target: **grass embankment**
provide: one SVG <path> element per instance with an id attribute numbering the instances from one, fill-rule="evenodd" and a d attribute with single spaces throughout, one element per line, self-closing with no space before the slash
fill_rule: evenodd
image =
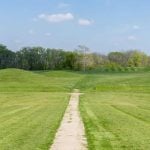
<path id="1" fill-rule="evenodd" d="M 144 73 L 126 73 L 122 74 L 116 73 L 96 74 L 92 74 L 85 77 L 82 82 L 78 83 L 78 86 L 85 94 L 81 96 L 80 109 L 84 122 L 90 150 L 109 150 L 113 149 L 120 150 L 150 150 L 150 92 L 150 75 L 149 71 Z"/>
<path id="2" fill-rule="evenodd" d="M 58 72 L 57 71 L 51 72 L 31 72 L 15 69 L 7 69 L 3 70 L 0 70 L 0 150 L 47 150 L 52 143 L 54 136 L 59 125 L 63 115 L 68 103 L 69 97 L 69 93 L 80 76 L 76 77 L 75 73 L 62 71 Z"/>
<path id="3" fill-rule="evenodd" d="M 113 149 L 120 150 L 124 149 L 129 150 L 150 150 L 150 93 L 149 95 L 150 87 L 150 72 L 132 73 L 88 73 L 90 74 L 64 71 L 59 71 L 31 72 L 14 69 L 6 69 L 0 71 L 0 146 L 0 150 L 47 150 L 53 140 L 57 128 L 60 123 L 64 112 L 68 103 L 69 97 L 68 93 L 74 88 L 78 88 L 85 94 L 81 96 L 80 109 L 83 120 L 84 121 L 90 150 L 97 150 L 101 149 L 106 150 Z"/>

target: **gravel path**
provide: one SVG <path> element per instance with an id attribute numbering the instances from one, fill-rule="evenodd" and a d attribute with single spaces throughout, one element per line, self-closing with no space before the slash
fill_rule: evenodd
<path id="1" fill-rule="evenodd" d="M 50 149 L 51 150 L 87 150 L 87 142 L 85 137 L 84 126 L 82 120 L 81 121 L 79 110 L 78 111 L 79 100 L 80 92 L 79 94 L 78 90 L 74 90 L 74 93 L 71 94 L 71 96 L 69 104 L 67 108 L 64 116 L 60 126 L 56 134 L 56 136 L 53 144 Z"/>

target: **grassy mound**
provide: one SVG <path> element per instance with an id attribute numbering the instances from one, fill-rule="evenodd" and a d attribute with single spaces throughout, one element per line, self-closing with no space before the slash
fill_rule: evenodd
<path id="1" fill-rule="evenodd" d="M 86 76 L 83 81 L 78 83 L 78 87 L 80 87 L 85 94 L 81 96 L 80 109 L 84 122 L 87 136 L 89 145 L 89 150 L 97 150 L 101 149 L 106 150 L 131 150 L 135 149 L 146 150 L 150 149 L 150 114 L 150 79 L 150 75 L 149 71 L 144 73 L 118 73 L 96 74 Z"/>
<path id="2" fill-rule="evenodd" d="M 0 70 L 0 91 L 3 92 L 7 91 L 8 92 L 30 91 L 31 92 L 56 92 L 60 91 L 64 92 L 71 91 L 75 83 L 78 79 L 80 77 L 76 77 L 76 75 L 71 72 L 61 71 L 63 72 L 52 72 L 54 73 L 48 72 L 33 72 L 16 69 L 3 69 L 5 70 Z"/>
<path id="3" fill-rule="evenodd" d="M 69 96 L 68 92 L 70 92 L 79 78 L 80 76 L 76 77 L 76 75 L 71 72 L 64 71 L 58 72 L 51 72 L 53 71 L 45 72 L 33 72 L 16 69 L 5 69 L 0 71 L 0 132 L 0 150 L 47 150 L 52 143 L 57 129 L 60 123 L 66 108 L 69 100 Z"/>

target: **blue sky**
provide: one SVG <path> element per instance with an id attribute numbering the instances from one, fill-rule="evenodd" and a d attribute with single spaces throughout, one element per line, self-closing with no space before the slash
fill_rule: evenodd
<path id="1" fill-rule="evenodd" d="M 69 50 L 73 50 L 79 45 L 85 45 L 91 49 L 92 51 L 96 51 L 102 53 L 106 53 L 110 51 L 120 50 L 139 49 L 149 53 L 150 47 L 150 0 L 4 0 L 0 2 L 0 42 L 8 46 L 8 48 L 12 49 L 15 51 L 22 47 L 27 46 L 40 46 L 54 48 L 63 48 Z"/>

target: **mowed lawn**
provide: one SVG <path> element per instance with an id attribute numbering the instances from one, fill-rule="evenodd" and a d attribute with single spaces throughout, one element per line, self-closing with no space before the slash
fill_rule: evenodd
<path id="1" fill-rule="evenodd" d="M 0 150 L 48 150 L 53 141 L 56 131 L 60 123 L 66 108 L 68 104 L 69 98 L 69 92 L 71 92 L 75 84 L 79 80 L 80 74 L 76 77 L 75 73 L 62 71 L 44 72 L 31 72 L 15 69 L 6 69 L 4 70 L 0 70 Z"/>
<path id="2" fill-rule="evenodd" d="M 80 110 L 85 126 L 89 150 L 146 150 L 150 150 L 150 72 L 140 73 L 92 73 L 88 74 L 79 72 L 61 71 L 39 71 L 32 72 L 15 69 L 5 69 L 0 71 L 0 150 L 48 150 L 54 139 L 55 134 L 69 101 L 69 94 L 73 89 L 78 88 L 83 94 L 81 97 L 80 106 Z"/>
<path id="3" fill-rule="evenodd" d="M 149 150 L 150 148 L 150 73 L 123 73 L 94 74 L 86 76 L 78 85 L 84 94 L 81 96 L 80 107 L 81 114 L 84 122 L 89 146 L 89 150 Z"/>

